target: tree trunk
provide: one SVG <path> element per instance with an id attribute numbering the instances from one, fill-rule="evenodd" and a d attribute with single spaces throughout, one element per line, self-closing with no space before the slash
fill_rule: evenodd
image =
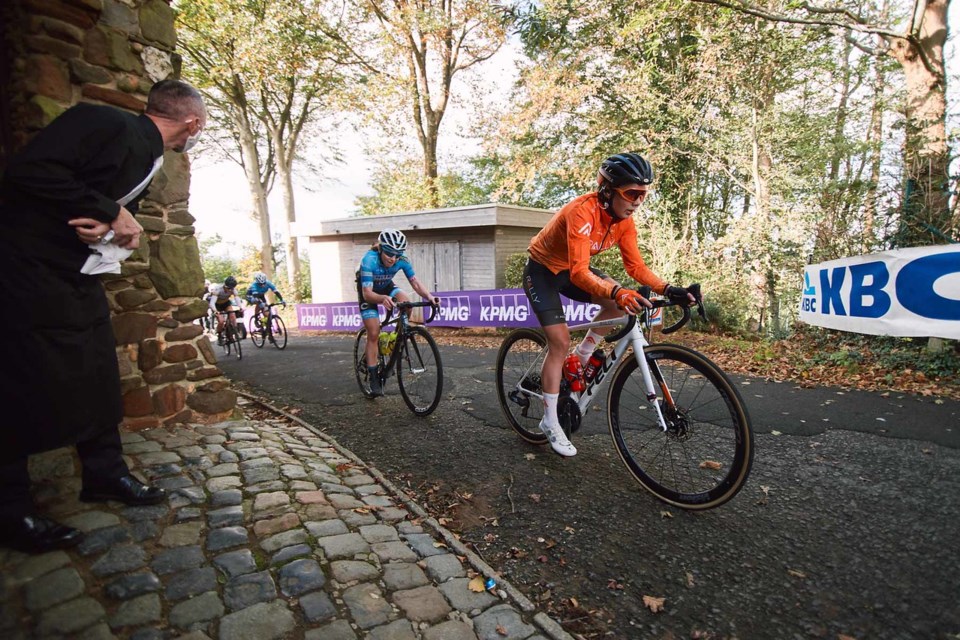
<path id="1" fill-rule="evenodd" d="M 429 192 L 429 200 L 432 207 L 435 208 L 439 207 L 438 171 L 437 156 L 438 127 L 430 123 L 426 130 L 423 142 L 424 162 L 424 174 Z"/>
<path id="2" fill-rule="evenodd" d="M 947 11 L 950 0 L 927 0 L 923 7 L 917 41 L 899 39 L 892 42 L 891 53 L 903 67 L 907 90 L 904 156 L 905 188 L 899 230 L 893 244 L 903 247 L 920 246 L 948 242 L 956 234 L 955 221 L 951 220 L 949 205 L 949 152 L 947 144 L 945 121 L 946 109 L 943 49 L 947 33 Z"/>
<path id="3" fill-rule="evenodd" d="M 294 194 L 292 179 L 292 167 L 286 162 L 278 161 L 277 166 L 278 175 L 281 185 L 285 214 L 284 235 L 286 239 L 287 269 L 287 282 L 291 295 L 295 296 L 297 282 L 299 281 L 301 268 L 299 257 L 297 238 L 291 233 L 291 223 L 296 221 Z"/>
<path id="4" fill-rule="evenodd" d="M 273 262 L 273 248 L 270 230 L 269 209 L 266 189 L 261 181 L 260 170 L 261 163 L 258 149 L 253 135 L 249 128 L 242 121 L 238 121 L 239 141 L 243 167 L 254 210 L 253 215 L 259 224 L 261 239 L 261 250 L 260 254 L 261 270 L 271 279 L 274 273 Z"/>

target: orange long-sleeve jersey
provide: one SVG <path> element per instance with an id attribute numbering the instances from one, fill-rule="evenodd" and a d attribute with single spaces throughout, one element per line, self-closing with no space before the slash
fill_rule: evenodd
<path id="1" fill-rule="evenodd" d="M 570 280 L 574 285 L 595 296 L 610 297 L 614 286 L 593 274 L 589 269 L 591 257 L 608 249 L 615 245 L 619 246 L 627 273 L 640 283 L 651 287 L 658 292 L 663 292 L 668 285 L 648 268 L 639 252 L 636 229 L 631 219 L 615 223 L 613 219 L 599 204 L 598 196 L 595 192 L 580 196 L 561 208 L 547 224 L 531 241 L 527 251 L 535 261 L 547 267 L 554 274 L 566 270 L 570 270 Z"/>

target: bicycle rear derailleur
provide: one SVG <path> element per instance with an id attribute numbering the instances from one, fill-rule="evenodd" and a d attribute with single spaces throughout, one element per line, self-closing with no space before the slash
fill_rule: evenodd
<path id="1" fill-rule="evenodd" d="M 530 397 L 516 388 L 508 394 L 510 400 L 522 408 L 521 415 L 528 418 L 527 413 L 530 405 Z M 524 390 L 537 394 L 541 394 L 541 379 L 539 375 L 531 375 L 521 381 L 520 387 Z"/>

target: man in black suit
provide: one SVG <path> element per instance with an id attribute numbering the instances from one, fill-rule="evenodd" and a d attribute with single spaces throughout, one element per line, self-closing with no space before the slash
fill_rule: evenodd
<path id="1" fill-rule="evenodd" d="M 164 80 L 151 88 L 145 113 L 139 116 L 107 106 L 80 104 L 69 109 L 38 134 L 8 163 L 0 193 L 0 272 L 7 283 L 4 310 L 0 314 L 0 409 L 0 545 L 34 553 L 77 545 L 83 534 L 38 514 L 29 494 L 28 455 L 75 443 L 82 465 L 82 501 L 116 500 L 129 505 L 157 504 L 166 498 L 162 489 L 145 485 L 131 475 L 123 459 L 118 426 L 123 416 L 119 372 L 107 300 L 98 276 L 81 273 L 93 247 L 110 240 L 121 248 L 137 249 L 142 229 L 133 215 L 166 150 L 185 151 L 194 145 L 207 120 L 202 97 L 192 86 L 176 80 Z"/>

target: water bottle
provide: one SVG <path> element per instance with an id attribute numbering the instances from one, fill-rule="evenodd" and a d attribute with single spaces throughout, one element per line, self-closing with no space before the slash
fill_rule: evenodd
<path id="1" fill-rule="evenodd" d="M 576 352 L 569 355 L 564 364 L 564 375 L 569 383 L 571 391 L 580 393 L 585 387 L 583 379 L 583 367 Z"/>
<path id="2" fill-rule="evenodd" d="M 605 361 L 605 355 L 602 349 L 596 349 L 588 360 L 584 370 L 584 378 L 588 383 L 593 380 L 601 369 Z"/>
<path id="3" fill-rule="evenodd" d="M 379 335 L 378 341 L 380 354 L 384 356 L 389 356 L 393 349 L 393 346 L 396 339 L 396 333 L 392 332 L 388 333 L 382 331 Z"/>

